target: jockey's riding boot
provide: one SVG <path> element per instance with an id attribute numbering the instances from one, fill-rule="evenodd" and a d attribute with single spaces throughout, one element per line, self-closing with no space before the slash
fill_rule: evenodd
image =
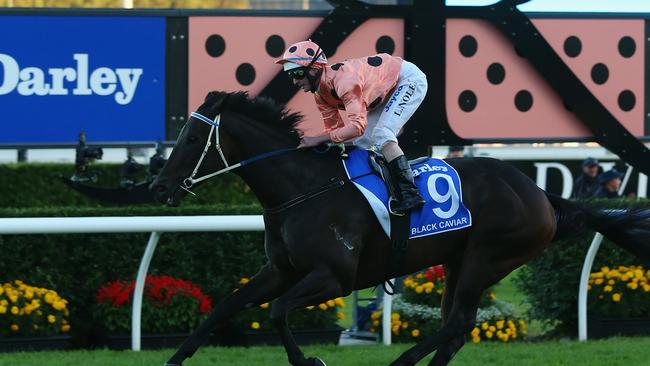
<path id="1" fill-rule="evenodd" d="M 388 167 L 393 185 L 394 189 L 393 195 L 396 201 L 391 202 L 390 209 L 394 214 L 403 215 L 413 208 L 417 208 L 425 204 L 425 201 L 420 194 L 418 189 L 414 182 L 414 180 L 408 160 L 403 154 L 388 163 Z"/>

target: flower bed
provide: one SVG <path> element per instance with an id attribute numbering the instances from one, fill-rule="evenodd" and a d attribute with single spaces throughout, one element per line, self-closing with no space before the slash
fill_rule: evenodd
<path id="1" fill-rule="evenodd" d="M 188 281 L 167 276 L 148 276 L 145 282 L 141 326 L 144 333 L 158 334 L 188 332 L 197 326 L 200 321 L 211 311 L 211 299 L 196 285 Z M 115 333 L 125 333 L 131 330 L 131 318 L 132 300 L 136 281 L 130 281 L 116 280 L 108 283 L 100 287 L 97 294 L 97 303 L 93 310 L 96 321 L 101 322 L 108 332 Z"/>
<path id="2" fill-rule="evenodd" d="M 444 273 L 441 266 L 436 266 L 414 276 L 407 277 L 404 281 L 404 290 L 402 294 L 396 295 L 393 299 L 391 319 L 391 330 L 393 342 L 415 342 L 422 338 L 435 333 L 442 325 L 442 314 L 439 306 L 444 290 Z M 482 297 L 477 315 L 477 323 L 470 334 L 472 342 L 478 343 L 483 340 L 508 342 L 525 338 L 527 334 L 526 323 L 516 315 L 513 306 L 505 302 L 496 300 L 496 295 L 488 289 Z M 382 332 L 382 310 L 377 310 L 371 316 L 372 323 L 371 332 Z"/>
<path id="3" fill-rule="evenodd" d="M 650 270 L 646 270 L 641 266 L 619 266 L 613 269 L 603 265 L 600 271 L 591 273 L 588 285 L 588 289 L 589 311 L 602 317 L 615 318 L 632 318 L 647 317 L 650 313 Z"/>
<path id="4" fill-rule="evenodd" d="M 44 288 L 37 287 L 26 284 L 19 280 L 2 284 L 0 288 L 0 335 L 7 337 L 21 336 L 25 337 L 42 336 L 50 336 L 68 333 L 71 328 L 68 320 L 69 312 L 67 307 L 68 301 L 60 297 L 56 291 Z"/>

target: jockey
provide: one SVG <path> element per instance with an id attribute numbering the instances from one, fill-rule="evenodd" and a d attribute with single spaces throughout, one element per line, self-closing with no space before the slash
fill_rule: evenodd
<path id="1" fill-rule="evenodd" d="M 304 136 L 298 148 L 309 147 L 328 142 L 340 142 L 353 141 L 355 145 L 365 149 L 375 149 L 381 151 L 387 162 L 393 185 L 397 191 L 392 193 L 395 200 L 391 205 L 391 210 L 395 213 L 402 214 L 413 208 L 423 205 L 424 201 L 414 183 L 413 176 L 407 159 L 397 142 L 397 135 L 422 102 L 427 90 L 426 75 L 415 65 L 398 57 L 387 54 L 379 54 L 345 61 L 328 66 L 326 56 L 318 45 L 310 40 L 296 43 L 290 46 L 276 63 L 282 64 L 284 70 L 292 81 L 306 92 L 313 93 L 318 107 L 323 116 L 325 133 L 315 136 Z M 338 111 L 345 111 L 349 123 L 345 123 Z"/>

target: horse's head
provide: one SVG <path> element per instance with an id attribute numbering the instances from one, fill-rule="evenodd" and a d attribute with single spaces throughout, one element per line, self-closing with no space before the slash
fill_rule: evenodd
<path id="1" fill-rule="evenodd" d="M 300 132 L 295 127 L 302 117 L 296 113 L 289 113 L 280 105 L 268 98 L 262 97 L 250 98 L 246 92 L 229 93 L 219 92 L 210 92 L 196 112 L 193 112 L 181 131 L 170 157 L 160 173 L 150 187 L 159 201 L 173 205 L 178 205 L 184 196 L 197 184 L 211 177 L 247 164 L 259 157 L 280 150 L 294 150 L 300 140 Z"/>
<path id="2" fill-rule="evenodd" d="M 203 176 L 218 171 L 227 167 L 229 159 L 233 153 L 233 143 L 229 137 L 219 126 L 222 106 L 229 94 L 218 92 L 210 92 L 206 97 L 204 103 L 188 119 L 181 131 L 171 154 L 160 173 L 150 186 L 150 188 L 158 201 L 175 206 L 179 205 L 182 199 L 189 193 L 191 188 L 197 183 L 193 178 Z"/>

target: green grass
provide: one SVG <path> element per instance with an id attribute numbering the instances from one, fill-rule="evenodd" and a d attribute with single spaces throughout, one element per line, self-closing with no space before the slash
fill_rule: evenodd
<path id="1" fill-rule="evenodd" d="M 650 358 L 650 338 L 616 338 L 604 341 L 573 342 L 554 342 L 499 344 L 490 343 L 468 344 L 458 353 L 451 366 L 477 365 L 520 366 L 588 365 L 592 366 L 647 365 Z M 37 353 L 12 353 L 0 355 L 0 366 L 162 366 L 165 360 L 172 354 L 172 350 L 133 352 L 99 350 L 94 351 L 45 352 Z M 199 350 L 195 356 L 186 362 L 184 366 L 223 366 L 288 365 L 284 351 L 281 347 L 225 348 L 206 347 Z M 387 365 L 410 346 L 401 344 L 390 346 L 316 346 L 303 348 L 306 355 L 317 355 L 330 365 L 339 366 L 368 366 Z"/>

